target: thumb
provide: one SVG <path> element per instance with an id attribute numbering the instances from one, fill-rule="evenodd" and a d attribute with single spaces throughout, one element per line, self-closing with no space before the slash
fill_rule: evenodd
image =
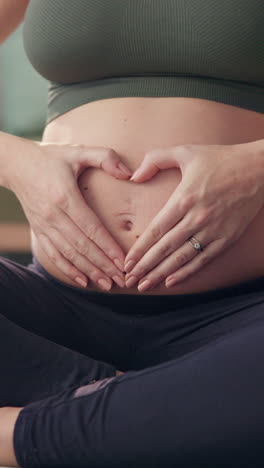
<path id="1" fill-rule="evenodd" d="M 176 154 L 175 147 L 173 148 L 161 148 L 153 150 L 147 153 L 144 158 L 141 164 L 130 179 L 131 181 L 136 182 L 141 182 L 149 180 L 161 170 L 177 167 L 180 167 L 179 161 L 177 159 Z"/>
<path id="2" fill-rule="evenodd" d="M 127 167 L 121 160 L 120 158 L 114 150 L 110 149 L 106 156 L 103 160 L 100 168 L 114 177 L 122 179 L 127 179 L 131 177 L 132 173 Z"/>
<path id="3" fill-rule="evenodd" d="M 128 179 L 132 173 L 125 165 L 117 154 L 114 149 L 110 148 L 102 147 L 89 147 L 89 148 L 79 152 L 74 162 L 77 163 L 76 172 L 77 178 L 81 175 L 83 171 L 89 167 L 99 168 L 116 178 L 124 179 Z"/>

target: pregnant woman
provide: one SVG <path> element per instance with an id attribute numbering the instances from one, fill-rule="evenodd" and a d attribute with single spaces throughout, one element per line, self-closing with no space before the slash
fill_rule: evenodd
<path id="1" fill-rule="evenodd" d="M 125 0 L 0 0 L 0 38 L 2 42 L 24 18 L 24 48 L 33 67 L 49 81 L 47 123 L 40 143 L 0 133 L 0 184 L 17 194 L 31 227 L 33 261 L 26 267 L 2 258 L 0 265 L 1 314 L 0 319 L 0 405 L 0 464 L 29 467 L 221 467 L 262 467 L 264 463 L 264 253 L 264 3 L 259 0 Z"/>

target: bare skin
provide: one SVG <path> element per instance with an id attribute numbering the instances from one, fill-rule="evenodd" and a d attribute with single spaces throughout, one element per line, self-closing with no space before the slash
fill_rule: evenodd
<path id="1" fill-rule="evenodd" d="M 103 146 L 113 148 L 130 170 L 135 171 L 143 159 L 146 152 L 154 148 L 191 144 L 205 145 L 216 144 L 241 144 L 263 139 L 264 135 L 264 115 L 240 108 L 211 101 L 189 98 L 137 98 L 136 97 L 99 100 L 79 107 L 59 117 L 46 127 L 42 141 L 77 143 L 92 146 Z M 152 180 L 142 184 L 134 184 L 128 180 L 118 180 L 98 169 L 91 168 L 85 171 L 79 179 L 79 185 L 86 201 L 99 217 L 126 254 L 137 239 L 168 199 L 181 180 L 180 170 L 175 168 L 160 172 Z M 169 289 L 162 283 L 145 294 L 177 294 L 198 292 L 227 286 L 264 275 L 264 251 L 258 247 L 261 243 L 264 226 L 264 214 L 262 210 L 237 242 L 221 255 L 193 276 Z M 36 238 L 32 234 L 32 248 L 39 261 L 48 272 L 60 280 L 77 287 L 80 287 L 61 272 L 42 250 Z M 139 294 L 137 286 L 121 288 L 114 283 L 109 293 L 128 294 Z M 87 290 L 99 290 L 98 286 L 90 280 Z"/>
<path id="2" fill-rule="evenodd" d="M 188 98 L 115 98 L 84 105 L 59 117 L 46 128 L 43 139 L 45 141 L 77 143 L 92 146 L 104 146 L 113 148 L 122 155 L 123 161 L 133 171 L 138 167 L 146 152 L 157 147 L 188 144 L 237 144 L 264 139 L 264 115 L 259 113 L 210 101 Z M 81 190 L 87 202 L 100 216 L 105 225 L 127 253 L 137 238 L 160 209 L 181 180 L 181 173 L 175 169 L 164 171 L 146 185 L 137 186 L 127 181 L 116 180 L 99 170 L 90 169 L 83 174 L 79 182 Z M 196 292 L 226 286 L 259 276 L 264 275 L 264 252 L 259 247 L 264 226 L 264 214 L 263 209 L 247 231 L 235 245 L 211 264 L 207 266 L 196 276 L 168 290 L 162 285 L 147 294 L 176 294 Z M 22 408 L 0 407 L 0 465 L 18 466 L 13 449 L 13 434 L 16 420 Z M 0 43 L 6 38 L 22 19 L 28 0 L 2 0 L 0 5 L 1 9 L 1 26 Z M 60 280 L 78 287 L 51 262 L 41 249 L 36 238 L 32 235 L 32 250 L 46 270 Z M 139 294 L 136 287 L 121 289 L 115 284 L 110 292 L 125 294 Z M 89 284 L 88 289 L 99 289 L 94 285 Z M 123 374 L 117 370 L 116 375 Z"/>
<path id="3" fill-rule="evenodd" d="M 15 425 L 17 419 L 23 407 L 18 408 L 16 407 L 2 407 L 0 410 L 0 466 L 18 467 L 19 466 L 16 459 L 13 444 L 13 437 Z M 116 376 L 124 374 L 120 371 L 116 371 Z"/>
<path id="4" fill-rule="evenodd" d="M 4 407 L 0 409 L 0 464 L 4 466 L 16 467 L 19 466 L 16 459 L 13 446 L 13 435 L 14 431 L 15 423 L 22 408 Z"/>
<path id="5" fill-rule="evenodd" d="M 146 152 L 156 147 L 187 144 L 237 144 L 264 139 L 264 115 L 219 103 L 195 99 L 177 98 L 123 98 L 98 101 L 82 106 L 61 116 L 47 126 L 42 140 L 56 142 L 82 143 L 92 146 L 105 146 L 114 148 L 121 156 L 125 164 L 133 171 L 138 167 Z M 80 178 L 79 185 L 87 202 L 101 218 L 107 228 L 127 253 L 137 238 L 160 209 L 181 180 L 181 175 L 178 169 L 171 169 L 160 173 L 146 185 L 136 185 L 128 181 L 118 180 L 97 169 L 88 169 Z M 163 284 L 147 294 L 176 294 L 196 292 L 229 285 L 264 275 L 264 251 L 260 248 L 264 226 L 264 214 L 262 210 L 246 232 L 234 246 L 192 278 L 168 290 Z M 0 408 L 0 465 L 18 466 L 13 449 L 13 434 L 16 420 L 22 408 Z M 32 236 L 33 251 L 46 270 L 60 280 L 78 287 L 54 266 L 41 249 L 36 239 Z M 114 284 L 110 292 L 125 294 L 139 294 L 137 287 L 123 289 Z M 90 283 L 87 289 L 98 290 L 98 287 Z M 117 370 L 116 375 L 123 374 Z"/>
<path id="6" fill-rule="evenodd" d="M 47 126 L 43 137 L 43 141 L 82 143 L 92 146 L 105 146 L 114 148 L 121 156 L 125 164 L 133 171 L 138 167 L 146 152 L 156 147 L 187 144 L 237 144 L 264 139 L 264 115 L 219 103 L 195 99 L 177 98 L 123 98 L 98 101 L 82 106 L 61 116 Z M 151 220 L 161 208 L 182 178 L 179 169 L 170 169 L 159 174 L 147 184 L 136 185 L 128 181 L 118 180 L 97 169 L 88 169 L 80 178 L 79 185 L 87 202 L 100 217 L 109 231 L 119 243 L 126 253 Z M 147 294 L 176 294 L 196 292 L 229 285 L 264 275 L 264 251 L 260 248 L 264 226 L 264 214 L 262 210 L 246 232 L 234 246 L 192 278 L 168 290 L 163 284 Z M 18 466 L 13 449 L 13 434 L 16 420 L 22 408 L 9 408 L 0 408 L 0 465 Z M 36 239 L 32 236 L 33 251 L 46 270 L 60 280 L 78 287 L 54 266 L 41 249 Z M 137 287 L 123 289 L 114 284 L 110 292 L 125 294 L 139 294 Z M 88 289 L 98 290 L 98 287 L 89 283 Z M 118 370 L 116 375 L 123 374 Z"/>

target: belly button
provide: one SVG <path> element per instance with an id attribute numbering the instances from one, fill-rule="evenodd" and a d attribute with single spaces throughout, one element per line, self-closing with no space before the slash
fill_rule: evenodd
<path id="1" fill-rule="evenodd" d="M 122 228 L 127 231 L 131 231 L 133 227 L 133 223 L 130 221 L 123 221 L 122 224 Z"/>

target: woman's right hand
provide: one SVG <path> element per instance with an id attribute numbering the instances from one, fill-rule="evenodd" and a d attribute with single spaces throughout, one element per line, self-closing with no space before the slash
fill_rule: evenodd
<path id="1" fill-rule="evenodd" d="M 124 281 L 124 264 L 125 254 L 103 225 L 98 217 L 89 207 L 84 199 L 78 186 L 78 177 L 89 167 L 99 168 L 116 178 L 127 180 L 132 174 L 121 161 L 114 149 L 103 147 L 87 147 L 83 145 L 29 142 L 33 144 L 28 146 L 28 152 L 16 160 L 12 170 L 12 180 L 9 188 L 14 191 L 22 206 L 29 223 L 41 246 L 52 262 L 70 279 L 85 287 L 90 279 L 95 282 L 103 289 L 109 290 L 112 286 L 111 278 L 121 286 Z M 100 280 L 108 280 L 109 286 L 104 287 Z"/>

